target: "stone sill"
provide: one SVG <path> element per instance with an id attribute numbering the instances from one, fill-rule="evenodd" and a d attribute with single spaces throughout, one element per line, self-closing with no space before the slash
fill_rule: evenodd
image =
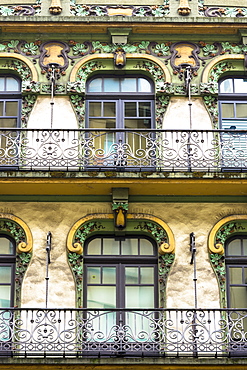
<path id="1" fill-rule="evenodd" d="M 205 171 L 185 172 L 156 172 L 138 171 L 134 172 L 130 172 L 98 171 L 79 172 L 67 171 L 0 171 L 0 178 L 68 178 L 118 178 L 142 178 L 159 179 L 163 178 L 178 179 L 221 179 L 247 179 L 247 172 L 209 172 Z"/>

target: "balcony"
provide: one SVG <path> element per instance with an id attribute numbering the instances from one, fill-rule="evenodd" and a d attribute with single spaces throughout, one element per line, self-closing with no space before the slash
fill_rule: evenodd
<path id="1" fill-rule="evenodd" d="M 0 314 L 0 357 L 57 357 L 74 358 L 111 356 L 112 357 L 141 357 L 145 356 L 160 357 L 247 357 L 247 309 L 144 309 L 24 309 L 6 309 L 2 308 Z"/>
<path id="2" fill-rule="evenodd" d="M 0 169 L 6 171 L 10 170 L 31 171 L 129 171 L 178 172 L 185 172 L 202 171 L 211 172 L 232 171 L 241 172 L 247 170 L 247 130 L 156 130 L 150 129 L 142 130 L 98 129 L 93 131 L 89 129 L 68 130 L 50 129 L 1 129 L 0 134 Z"/>

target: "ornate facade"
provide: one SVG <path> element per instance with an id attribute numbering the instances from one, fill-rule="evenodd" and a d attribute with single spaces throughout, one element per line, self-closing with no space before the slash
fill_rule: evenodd
<path id="1" fill-rule="evenodd" d="M 245 369 L 247 353 L 247 209 L 246 204 L 247 174 L 247 7 L 242 0 L 237 6 L 232 0 L 168 0 L 122 1 L 121 5 L 100 0 L 35 0 L 0 0 L 0 224 L 0 369 L 38 367 L 45 369 L 88 369 L 93 366 L 114 369 L 118 367 L 174 369 Z"/>

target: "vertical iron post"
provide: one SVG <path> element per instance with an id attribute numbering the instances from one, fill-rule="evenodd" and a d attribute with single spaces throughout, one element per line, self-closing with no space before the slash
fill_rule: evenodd
<path id="1" fill-rule="evenodd" d="M 195 305 L 195 309 L 197 309 L 197 283 L 196 266 L 196 251 L 195 240 L 195 236 L 193 232 L 191 233 L 190 234 L 190 245 L 191 259 L 190 264 L 194 266 L 194 274 L 193 279 L 194 283 L 194 287 Z"/>
<path id="2" fill-rule="evenodd" d="M 50 258 L 51 247 L 52 235 L 50 231 L 49 231 L 47 235 L 46 246 L 46 278 L 45 276 L 46 284 L 46 309 L 48 305 L 48 293 L 49 275 L 49 264 L 51 263 Z"/>
<path id="3" fill-rule="evenodd" d="M 193 316 L 192 324 L 193 340 L 193 347 L 194 345 L 193 351 L 193 355 L 194 357 L 198 357 L 198 352 L 197 343 L 198 335 L 197 337 L 198 332 L 197 327 L 197 285 L 196 264 L 196 252 L 195 237 L 194 232 L 190 233 L 190 245 L 191 259 L 190 264 L 192 265 L 193 263 L 194 271 L 193 277 L 194 285 L 194 302 L 195 308 Z"/>
<path id="4" fill-rule="evenodd" d="M 52 69 L 50 78 L 51 82 L 51 99 L 50 103 L 51 107 L 51 129 L 53 125 L 53 116 L 54 102 L 55 86 L 55 81 L 56 83 L 55 76 L 55 66 L 53 65 L 52 64 L 51 69 Z"/>

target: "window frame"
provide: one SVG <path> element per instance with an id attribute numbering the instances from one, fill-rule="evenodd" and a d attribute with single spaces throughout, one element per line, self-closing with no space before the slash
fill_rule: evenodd
<path id="1" fill-rule="evenodd" d="M 240 75 L 238 76 L 231 75 L 226 77 L 219 80 L 219 92 L 218 96 L 219 114 L 219 128 L 222 129 L 228 129 L 225 127 L 223 127 L 223 120 L 227 120 L 235 122 L 246 120 L 246 129 L 247 127 L 247 117 L 245 118 L 240 118 L 236 117 L 236 104 L 239 103 L 243 103 L 245 100 L 247 105 L 247 90 L 246 93 L 238 93 L 234 92 L 234 80 L 237 79 L 247 79 Z M 223 118 L 222 115 L 222 104 L 226 103 L 230 103 L 230 102 L 234 104 L 234 110 L 235 116 L 232 118 Z M 233 92 L 229 93 L 221 92 L 220 90 L 220 86 L 226 79 L 230 79 L 232 80 Z M 236 127 L 238 129 L 242 129 L 240 128 Z"/>
<path id="2" fill-rule="evenodd" d="M 18 106 L 17 115 L 14 116 L 0 115 L 0 119 L 3 118 L 16 118 L 16 122 L 17 122 L 16 126 L 18 129 L 21 125 L 21 112 L 22 104 L 21 106 L 22 101 L 21 80 L 20 78 L 14 75 L 10 74 L 0 74 L 0 79 L 1 77 L 5 79 L 4 82 L 5 89 L 1 91 L 0 92 L 0 102 L 4 102 L 4 107 L 6 104 L 6 102 L 14 101 L 17 102 Z M 16 80 L 18 84 L 18 90 L 8 90 L 6 86 L 7 82 L 6 83 L 8 77 L 10 77 Z M 3 129 L 8 128 L 10 127 L 6 127 L 2 128 L 1 124 L 1 120 L 0 123 L 0 128 Z"/>
<path id="3" fill-rule="evenodd" d="M 116 287 L 116 301 L 115 307 L 118 309 L 125 308 L 125 287 L 131 285 L 125 282 L 125 267 L 153 267 L 154 271 L 154 279 L 153 284 L 135 284 L 130 286 L 152 286 L 154 295 L 153 300 L 153 306 L 149 309 L 154 309 L 159 307 L 159 299 L 158 254 L 156 243 L 153 239 L 142 235 L 128 235 L 124 237 L 117 237 L 113 235 L 97 235 L 89 238 L 85 241 L 84 248 L 84 256 L 83 260 L 84 272 L 85 272 L 83 282 L 83 307 L 87 308 L 87 289 L 89 285 L 87 281 L 87 268 L 92 266 L 97 267 L 116 267 L 116 283 L 110 285 Z M 140 245 L 142 238 L 150 241 L 153 247 L 153 254 L 141 255 L 142 254 L 134 255 L 113 254 L 105 255 L 101 254 L 101 255 L 94 254 L 90 255 L 87 254 L 87 249 L 90 241 L 97 238 L 101 240 L 101 252 L 104 239 L 114 239 L 118 242 L 127 239 L 138 239 L 138 244 Z M 95 284 L 95 286 L 101 286 L 100 282 L 99 284 Z"/>
<path id="4" fill-rule="evenodd" d="M 145 118 L 150 119 L 151 124 L 151 128 L 155 128 L 155 94 L 154 85 L 153 81 L 149 78 L 145 76 L 141 75 L 106 75 L 98 75 L 94 76 L 87 81 L 86 88 L 85 111 L 86 123 L 85 127 L 90 128 L 89 120 L 92 118 L 102 119 L 107 118 L 112 118 L 114 117 L 91 116 L 89 114 L 89 102 L 116 102 L 116 113 L 114 118 L 116 119 L 115 129 L 121 129 L 125 130 L 124 124 L 124 120 L 130 118 L 125 116 L 124 109 L 124 103 L 134 101 L 138 103 L 141 102 L 150 102 L 151 109 L 151 113 L 150 117 L 134 117 L 130 119 L 143 119 Z M 137 81 L 139 78 L 143 78 L 149 82 L 151 88 L 151 92 L 141 92 L 137 91 L 131 92 L 103 92 L 88 92 L 88 87 L 91 81 L 97 78 L 102 78 L 104 83 L 104 79 L 108 77 L 114 77 L 119 79 L 124 78 L 136 78 Z"/>
<path id="5" fill-rule="evenodd" d="M 11 254 L 0 254 L 0 267 L 11 267 L 11 276 L 10 283 L 1 283 L 0 281 L 0 286 L 9 286 L 11 287 L 10 292 L 10 307 L 14 307 L 15 295 L 15 280 L 16 260 L 16 243 L 15 239 L 5 234 L 1 233 L 0 232 L 0 237 L 6 238 L 7 239 L 12 243 L 13 247 L 13 253 Z"/>
<path id="6" fill-rule="evenodd" d="M 243 242 L 242 241 L 247 239 L 247 235 L 241 234 L 237 234 L 227 239 L 225 243 L 225 254 L 226 274 L 227 301 L 228 303 L 227 307 L 232 308 L 230 293 L 230 288 L 233 286 L 240 286 L 245 287 L 245 285 L 247 289 L 247 282 L 244 284 L 231 284 L 230 281 L 230 277 L 229 268 L 234 267 L 238 267 L 247 268 L 247 254 L 246 256 L 240 255 L 228 255 L 228 248 L 230 243 L 234 240 L 239 239 L 241 240 L 241 244 L 243 244 Z M 243 245 L 241 245 L 241 249 L 243 250 Z"/>

